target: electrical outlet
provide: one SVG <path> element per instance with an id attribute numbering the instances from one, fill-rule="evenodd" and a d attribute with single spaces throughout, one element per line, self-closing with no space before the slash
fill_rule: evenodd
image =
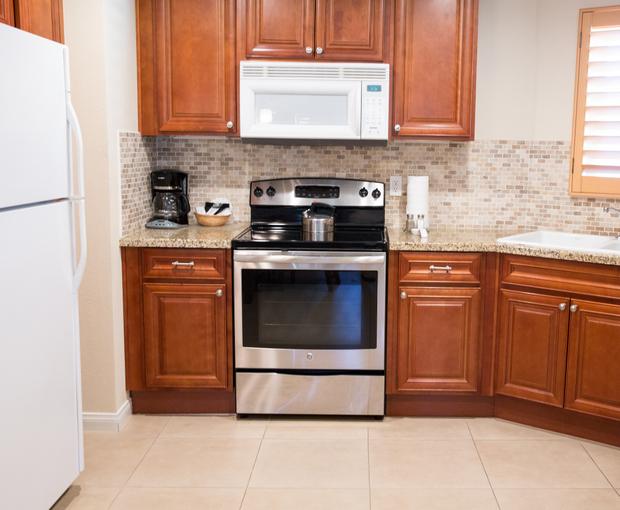
<path id="1" fill-rule="evenodd" d="M 390 179 L 390 186 L 389 190 L 390 192 L 390 196 L 401 196 L 402 194 L 402 176 L 391 176 Z"/>

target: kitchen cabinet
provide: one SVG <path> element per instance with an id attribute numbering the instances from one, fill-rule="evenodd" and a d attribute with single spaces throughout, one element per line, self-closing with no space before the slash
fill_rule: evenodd
<path id="1" fill-rule="evenodd" d="M 131 391 L 135 412 L 234 412 L 234 403 L 232 373 L 232 327 L 231 256 L 229 250 L 176 249 L 167 248 L 123 248 L 123 259 L 127 390 Z"/>
<path id="2" fill-rule="evenodd" d="M 504 255 L 502 265 L 502 284 L 499 320 L 499 343 L 496 393 L 608 418 L 620 419 L 620 270 L 616 267 Z"/>
<path id="3" fill-rule="evenodd" d="M 0 0 L 0 23 L 4 23 L 34 34 L 60 43 L 64 43 L 64 33 L 63 10 L 62 0 Z"/>
<path id="4" fill-rule="evenodd" d="M 207 2 L 199 2 L 183 0 L 137 0 L 139 119 L 139 130 L 144 135 L 205 134 L 235 134 L 237 129 L 236 109 L 235 10 L 235 0 L 214 0 Z"/>
<path id="5" fill-rule="evenodd" d="M 239 12 L 244 14 L 245 23 L 241 23 L 238 29 L 239 37 L 240 59 L 264 58 L 288 60 L 328 60 L 382 62 L 387 59 L 390 7 L 390 0 L 239 0 Z"/>
<path id="6" fill-rule="evenodd" d="M 398 256 L 399 278 L 397 305 L 396 363 L 392 391 L 397 394 L 477 394 L 479 390 L 481 342 L 482 292 L 480 276 L 481 254 L 408 253 L 402 251 Z"/>
<path id="7" fill-rule="evenodd" d="M 13 0 L 0 0 L 0 23 L 8 24 L 9 25 L 14 26 L 13 9 Z"/>
<path id="8" fill-rule="evenodd" d="M 396 0 L 394 33 L 393 84 L 393 128 L 390 137 L 395 140 L 411 138 L 473 140 L 474 134 L 478 0 Z"/>

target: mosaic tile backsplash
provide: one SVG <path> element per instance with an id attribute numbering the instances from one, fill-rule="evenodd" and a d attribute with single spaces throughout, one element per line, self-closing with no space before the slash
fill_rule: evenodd
<path id="1" fill-rule="evenodd" d="M 602 206 L 620 207 L 619 200 L 568 197 L 570 142 L 492 141 L 458 142 L 388 142 L 388 147 L 330 147 L 247 145 L 236 139 L 212 139 L 192 137 L 144 137 L 135 133 L 120 133 L 120 145 L 122 179 L 123 235 L 131 233 L 144 225 L 151 212 L 148 174 L 153 169 L 175 168 L 189 173 L 190 200 L 192 209 L 215 197 L 228 197 L 232 203 L 235 221 L 249 222 L 249 185 L 252 180 L 286 177 L 335 177 L 383 181 L 388 189 L 390 175 L 403 175 L 403 190 L 408 175 L 429 175 L 429 228 L 478 229 L 521 228 L 555 230 L 578 233 L 620 233 L 620 218 L 602 212 Z M 386 216 L 388 227 L 403 227 L 406 215 L 406 195 L 399 197 L 387 197 Z"/>

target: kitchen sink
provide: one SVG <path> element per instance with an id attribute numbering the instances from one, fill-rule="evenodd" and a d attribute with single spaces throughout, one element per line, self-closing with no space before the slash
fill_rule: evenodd
<path id="1" fill-rule="evenodd" d="M 579 251 L 599 253 L 615 253 L 620 254 L 620 241 L 614 237 L 593 235 L 567 233 L 548 231 L 536 231 L 528 233 L 519 234 L 498 239 L 497 242 L 503 244 L 513 244 L 555 249 Z"/>

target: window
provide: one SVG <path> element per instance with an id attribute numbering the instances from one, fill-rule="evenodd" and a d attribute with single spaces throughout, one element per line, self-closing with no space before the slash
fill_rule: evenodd
<path id="1" fill-rule="evenodd" d="M 569 194 L 594 197 L 620 197 L 620 6 L 594 9 L 584 9 L 580 11 L 580 29 L 573 123 L 571 170 Z"/>

